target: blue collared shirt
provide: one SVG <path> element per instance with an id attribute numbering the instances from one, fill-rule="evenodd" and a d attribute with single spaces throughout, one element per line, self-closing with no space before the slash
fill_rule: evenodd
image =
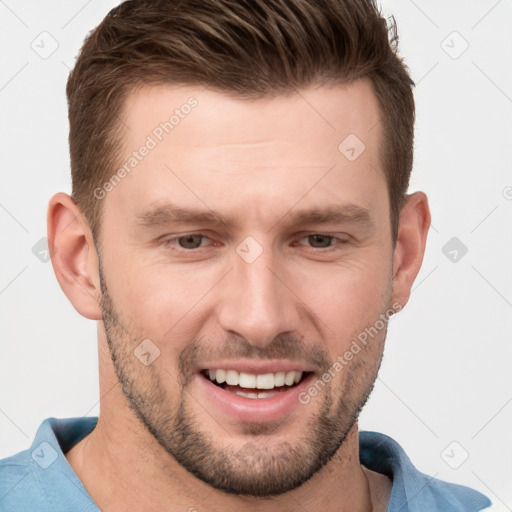
<path id="1" fill-rule="evenodd" d="M 31 448 L 0 461 L 0 512 L 96 512 L 100 511 L 69 464 L 64 454 L 93 430 L 97 422 L 97 417 L 60 419 L 48 418 L 40 425 Z M 389 437 L 376 432 L 359 432 L 360 462 L 369 469 L 389 476 L 393 483 L 388 512 L 477 512 L 492 505 L 490 500 L 478 492 L 463 486 L 447 483 L 419 472 L 413 465 L 399 444 Z"/>

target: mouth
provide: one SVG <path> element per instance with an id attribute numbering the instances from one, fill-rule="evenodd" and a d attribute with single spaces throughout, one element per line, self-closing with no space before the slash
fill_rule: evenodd
<path id="1" fill-rule="evenodd" d="M 238 370 L 229 367 L 229 362 L 220 363 L 216 368 L 203 368 L 196 373 L 199 395 L 201 403 L 211 416 L 218 418 L 216 423 L 262 423 L 282 420 L 293 415 L 298 415 L 305 419 L 304 407 L 298 396 L 311 385 L 315 378 L 315 373 L 306 368 L 288 363 L 282 363 L 258 365 L 247 363 L 238 362 Z"/>
<path id="2" fill-rule="evenodd" d="M 296 370 L 272 372 L 260 374 L 241 372 L 231 369 L 206 369 L 202 371 L 203 377 L 210 380 L 213 384 L 228 392 L 241 397 L 251 399 L 267 399 L 294 388 L 307 378 L 311 372 L 305 372 Z"/>

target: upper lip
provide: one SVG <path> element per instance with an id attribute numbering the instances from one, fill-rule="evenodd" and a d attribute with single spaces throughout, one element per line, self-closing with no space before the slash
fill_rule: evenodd
<path id="1" fill-rule="evenodd" d="M 309 365 L 302 362 L 283 360 L 268 360 L 264 361 L 260 360 L 220 360 L 213 362 L 207 362 L 201 365 L 198 371 L 223 369 L 224 370 L 234 370 L 240 373 L 241 372 L 258 375 L 271 373 L 295 371 L 302 372 L 310 372 L 314 369 Z"/>

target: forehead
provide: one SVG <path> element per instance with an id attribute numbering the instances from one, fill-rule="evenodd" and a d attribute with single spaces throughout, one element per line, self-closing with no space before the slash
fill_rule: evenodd
<path id="1" fill-rule="evenodd" d="M 332 147 L 332 143 L 339 142 L 347 135 L 354 134 L 365 142 L 371 143 L 374 136 L 380 135 L 379 108 L 370 80 L 362 79 L 349 84 L 313 87 L 281 95 L 252 99 L 241 99 L 201 87 L 149 86 L 139 87 L 129 95 L 125 102 L 123 112 L 123 135 L 128 145 L 135 146 L 143 135 L 152 135 L 158 142 L 193 145 L 213 145 L 238 144 L 241 151 L 250 149 L 239 145 L 245 143 L 252 145 L 258 142 L 270 142 L 277 139 L 283 139 L 283 135 L 292 135 L 288 142 L 295 144 L 309 142 L 300 154 L 315 156 L 313 143 L 312 132 L 316 132 L 324 138 L 324 149 Z"/>
<path id="2" fill-rule="evenodd" d="M 381 134 L 378 104 L 370 83 L 364 79 L 347 85 L 311 88 L 284 95 L 251 100 L 240 99 L 199 87 L 150 86 L 138 89 L 128 97 L 124 106 L 122 129 L 123 152 L 120 163 L 126 171 L 108 197 L 109 209 L 133 210 L 136 216 L 146 207 L 169 200 L 182 206 L 201 206 L 220 211 L 237 206 L 243 211 L 249 205 L 262 208 L 266 205 L 289 207 L 300 200 L 302 205 L 329 197 L 335 202 L 368 203 L 370 194 L 382 193 L 386 186 L 379 153 Z M 235 211 L 225 211 L 226 215 L 236 215 Z"/>

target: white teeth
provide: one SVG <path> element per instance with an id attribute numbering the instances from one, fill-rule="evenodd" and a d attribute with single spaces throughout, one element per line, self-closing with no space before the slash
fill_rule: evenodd
<path id="1" fill-rule="evenodd" d="M 280 392 L 263 391 L 265 392 L 260 392 L 258 393 L 258 397 L 259 399 L 264 398 L 268 398 L 275 395 L 279 393 Z"/>
<path id="2" fill-rule="evenodd" d="M 295 372 L 291 371 L 292 372 L 287 372 L 285 376 L 285 384 L 289 386 L 292 386 L 290 385 L 294 384 L 295 378 Z"/>
<path id="3" fill-rule="evenodd" d="M 249 392 L 235 391 L 234 394 L 247 398 L 254 399 L 258 399 L 258 393 L 254 392 Z"/>
<path id="4" fill-rule="evenodd" d="M 233 370 L 227 370 L 226 373 L 226 384 L 235 386 L 239 384 L 239 374 L 237 371 Z"/>
<path id="5" fill-rule="evenodd" d="M 240 372 L 239 377 L 239 386 L 245 388 L 255 388 L 256 386 L 256 376 L 248 373 Z"/>
<path id="6" fill-rule="evenodd" d="M 248 389 L 253 389 L 270 390 L 276 387 L 281 387 L 285 385 L 290 386 L 299 382 L 302 378 L 303 372 L 296 371 L 269 373 L 256 375 L 244 372 L 239 372 L 232 370 L 217 369 L 206 371 L 211 381 L 215 381 L 219 384 L 225 383 L 232 386 L 238 386 Z"/>
<path id="7" fill-rule="evenodd" d="M 255 399 L 268 398 L 277 394 L 279 394 L 279 392 L 275 392 L 267 391 L 257 393 L 255 392 L 248 392 L 238 391 L 238 390 L 233 393 L 235 394 L 246 398 Z"/>
<path id="8" fill-rule="evenodd" d="M 273 372 L 268 374 L 258 375 L 256 379 L 256 387 L 259 389 L 273 389 L 274 387 L 274 376 Z"/>
<path id="9" fill-rule="evenodd" d="M 215 374 L 216 372 L 216 376 L 215 380 L 220 384 L 226 381 L 226 371 L 221 369 L 217 370 L 214 370 Z"/>
<path id="10" fill-rule="evenodd" d="M 274 376 L 274 386 L 279 387 L 284 385 L 285 383 L 285 372 L 276 372 Z M 299 373 L 302 375 L 302 373 L 300 372 L 296 372 Z"/>

